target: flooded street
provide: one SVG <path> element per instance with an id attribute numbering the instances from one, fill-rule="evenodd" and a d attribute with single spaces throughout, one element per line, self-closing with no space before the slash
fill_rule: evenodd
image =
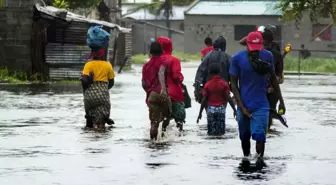
<path id="1" fill-rule="evenodd" d="M 12 85 L 0 86 L 0 185 L 7 185 L 112 185 L 206 185 L 261 184 L 307 185 L 312 184 L 329 185 L 336 184 L 334 178 L 336 163 L 336 113 L 336 93 L 335 89 L 336 77 L 323 76 L 305 77 L 287 77 L 282 88 L 287 110 L 286 118 L 290 128 L 286 128 L 276 122 L 274 126 L 275 131 L 268 137 L 265 156 L 268 167 L 257 173 L 242 173 L 238 168 L 242 155 L 237 129 L 237 123 L 234 121 L 231 108 L 227 108 L 227 133 L 224 139 L 212 139 L 206 136 L 206 124 L 205 113 L 200 124 L 195 124 L 200 106 L 193 101 L 193 107 L 187 110 L 187 122 L 183 136 L 179 137 L 175 128 L 170 128 L 169 135 L 162 143 L 154 145 L 149 142 L 149 125 L 148 112 L 145 102 L 145 94 L 141 87 L 141 68 L 136 66 L 134 71 L 117 75 L 115 87 L 111 91 L 112 117 L 116 123 L 114 128 L 104 134 L 82 130 L 85 124 L 82 91 L 79 84 L 32 86 L 18 86 Z M 184 64 L 183 71 L 190 96 L 193 98 L 193 82 L 197 64 Z M 252 152 L 255 153 L 253 141 Z"/>

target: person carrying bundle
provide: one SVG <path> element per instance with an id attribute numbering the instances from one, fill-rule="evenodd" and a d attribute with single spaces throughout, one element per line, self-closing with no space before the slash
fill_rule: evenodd
<path id="1" fill-rule="evenodd" d="M 84 104 L 86 115 L 86 127 L 92 128 L 105 129 L 105 123 L 113 124 L 113 120 L 109 119 L 111 106 L 110 101 L 109 89 L 113 88 L 115 75 L 111 63 L 106 61 L 105 53 L 105 49 L 108 45 L 109 39 L 110 34 L 98 26 L 94 26 L 89 29 L 88 32 L 87 44 L 91 49 L 90 61 L 86 63 L 83 69 L 82 76 L 81 80 L 84 93 Z"/>

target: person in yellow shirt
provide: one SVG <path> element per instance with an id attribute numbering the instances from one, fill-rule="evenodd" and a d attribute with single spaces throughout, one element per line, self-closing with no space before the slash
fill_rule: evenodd
<path id="1" fill-rule="evenodd" d="M 110 101 L 109 89 L 113 88 L 115 75 L 111 63 L 104 60 L 104 49 L 97 49 L 93 48 L 91 56 L 92 60 L 87 62 L 84 67 L 82 74 L 82 85 L 84 92 L 84 104 L 86 115 L 86 127 L 92 128 L 105 129 L 105 123 L 113 124 L 111 119 L 109 119 L 111 106 Z"/>

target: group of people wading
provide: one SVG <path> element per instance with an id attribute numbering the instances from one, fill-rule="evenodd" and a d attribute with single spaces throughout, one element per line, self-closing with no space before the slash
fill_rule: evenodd
<path id="1" fill-rule="evenodd" d="M 276 112 L 276 106 L 279 100 L 278 114 L 285 114 L 286 109 L 279 85 L 283 82 L 283 59 L 290 50 L 290 45 L 286 46 L 284 53 L 281 53 L 280 47 L 275 41 L 276 27 L 272 25 L 261 26 L 240 41 L 240 44 L 245 45 L 246 49 L 240 51 L 231 57 L 226 52 L 226 39 L 220 35 L 213 43 L 211 38 L 205 38 L 206 47 L 201 51 L 202 61 L 197 71 L 194 84 L 194 89 L 195 100 L 201 104 L 197 124 L 202 117 L 202 113 L 205 108 L 207 114 L 208 134 L 217 136 L 225 134 L 225 120 L 227 103 L 229 103 L 237 120 L 240 139 L 245 162 L 250 155 L 250 138 L 256 141 L 257 163 L 263 163 L 263 157 L 265 148 L 266 134 L 272 123 L 272 113 Z M 183 131 L 183 125 L 186 121 L 186 113 L 185 109 L 190 107 L 189 98 L 186 87 L 183 83 L 184 77 L 181 71 L 181 61 L 176 57 L 172 55 L 173 47 L 172 39 L 165 37 L 160 37 L 150 44 L 150 60 L 142 67 L 142 87 L 146 94 L 146 101 L 149 111 L 149 118 L 151 123 L 150 134 L 150 139 L 157 139 L 159 125 L 162 121 L 162 135 L 173 118 L 179 130 Z M 115 74 L 110 63 L 103 60 L 104 52 L 103 47 L 92 47 L 92 58 L 83 68 L 82 81 L 84 92 L 84 102 L 88 127 L 105 128 L 105 123 L 113 125 L 113 121 L 109 118 L 110 108 L 110 103 L 108 90 L 113 87 Z M 237 110 L 230 93 L 232 92 L 237 105 Z"/>

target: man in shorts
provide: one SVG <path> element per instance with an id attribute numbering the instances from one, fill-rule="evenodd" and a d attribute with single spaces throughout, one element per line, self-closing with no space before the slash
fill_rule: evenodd
<path id="1" fill-rule="evenodd" d="M 247 49 L 241 51 L 235 54 L 231 59 L 230 74 L 232 89 L 232 91 L 236 99 L 238 105 L 237 116 L 241 144 L 244 156 L 243 162 L 249 163 L 248 158 L 250 155 L 250 138 L 256 141 L 256 152 L 258 156 L 256 163 L 259 167 L 264 165 L 263 159 L 266 139 L 266 130 L 268 125 L 269 113 L 269 109 L 270 109 L 266 94 L 267 94 L 268 81 L 270 77 L 272 85 L 279 96 L 280 103 L 279 106 L 279 110 L 281 109 L 285 112 L 285 106 L 277 79 L 275 74 L 272 54 L 263 48 L 263 38 L 260 32 L 251 32 L 247 38 Z"/>

